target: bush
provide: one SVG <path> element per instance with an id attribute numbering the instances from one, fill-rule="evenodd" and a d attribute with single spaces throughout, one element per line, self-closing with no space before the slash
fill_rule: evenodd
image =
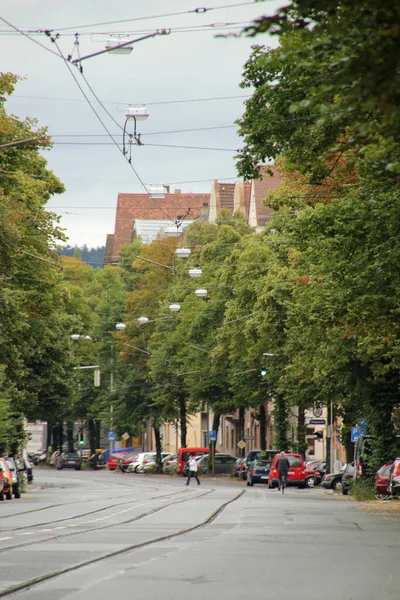
<path id="1" fill-rule="evenodd" d="M 359 479 L 353 482 L 350 491 L 352 497 L 359 501 L 363 501 L 370 500 L 374 499 L 374 486 L 372 481 L 368 479 Z"/>

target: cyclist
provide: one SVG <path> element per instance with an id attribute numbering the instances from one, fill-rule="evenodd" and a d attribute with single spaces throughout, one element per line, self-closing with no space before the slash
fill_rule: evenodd
<path id="1" fill-rule="evenodd" d="M 286 488 L 287 482 L 287 478 L 290 465 L 288 458 L 285 455 L 284 451 L 282 451 L 279 457 L 277 462 L 278 476 L 278 481 L 279 491 L 281 490 L 282 482 Z"/>

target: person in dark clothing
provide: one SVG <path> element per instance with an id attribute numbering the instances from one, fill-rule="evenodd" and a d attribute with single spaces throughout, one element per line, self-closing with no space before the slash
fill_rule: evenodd
<path id="1" fill-rule="evenodd" d="M 279 490 L 281 490 L 282 482 L 283 480 L 286 488 L 287 484 L 287 478 L 290 465 L 288 458 L 286 457 L 284 452 L 282 451 L 279 458 L 278 459 L 277 463 L 278 477 L 278 482 Z"/>

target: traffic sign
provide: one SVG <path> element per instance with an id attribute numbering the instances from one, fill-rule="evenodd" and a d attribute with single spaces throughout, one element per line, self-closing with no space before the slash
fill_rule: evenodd
<path id="1" fill-rule="evenodd" d="M 250 435 L 248 436 L 243 436 L 243 438 L 242 439 L 246 441 L 253 440 L 254 438 L 254 437 Z"/>
<path id="2" fill-rule="evenodd" d="M 246 443 L 242 440 L 240 440 L 237 445 L 240 449 L 243 449 L 246 445 Z"/>
<path id="3" fill-rule="evenodd" d="M 310 424 L 313 425 L 324 425 L 326 424 L 326 420 L 324 419 L 310 419 Z"/>
<path id="4" fill-rule="evenodd" d="M 128 440 L 130 436 L 129 435 L 126 431 L 122 436 L 122 438 L 126 441 Z"/>
<path id="5" fill-rule="evenodd" d="M 115 434 L 113 432 L 109 432 L 108 435 L 108 440 L 112 441 L 113 440 L 115 439 Z"/>
<path id="6" fill-rule="evenodd" d="M 359 428 L 361 432 L 361 433 L 365 433 L 367 429 L 367 423 L 365 419 L 360 419 L 360 424 Z"/>
<path id="7" fill-rule="evenodd" d="M 361 432 L 359 428 L 353 427 L 351 430 L 351 442 L 355 442 L 360 438 Z"/>
<path id="8" fill-rule="evenodd" d="M 217 438 L 216 432 L 217 431 L 213 430 L 209 432 L 209 440 L 212 441 L 216 441 L 216 436 Z"/>

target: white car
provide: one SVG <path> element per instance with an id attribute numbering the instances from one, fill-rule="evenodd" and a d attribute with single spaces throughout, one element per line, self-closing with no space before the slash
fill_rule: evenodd
<path id="1" fill-rule="evenodd" d="M 139 473 L 144 472 L 143 467 L 146 464 L 155 460 L 156 453 L 154 452 L 148 453 L 150 452 L 142 452 L 144 453 L 139 453 L 134 461 L 130 463 L 127 469 L 127 472 L 132 472 Z"/>

